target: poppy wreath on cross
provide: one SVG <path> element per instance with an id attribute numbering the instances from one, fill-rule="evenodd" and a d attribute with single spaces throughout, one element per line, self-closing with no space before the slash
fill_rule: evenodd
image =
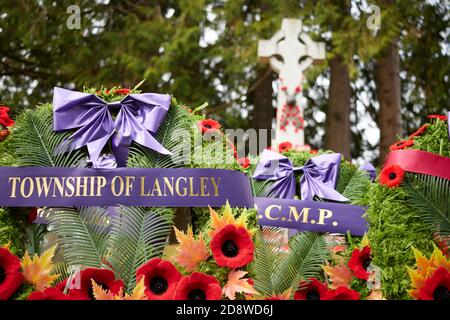
<path id="1" fill-rule="evenodd" d="M 224 209 L 202 208 L 164 205 L 160 206 L 108 205 L 83 207 L 72 205 L 0 209 L 1 246 L 0 251 L 0 299 L 60 300 L 205 299 L 234 298 L 240 291 L 229 286 L 225 289 L 229 276 L 236 284 L 248 282 L 243 277 L 247 274 L 254 255 L 254 241 L 255 211 L 233 208 L 228 205 Z M 8 116 L 9 109 L 3 107 L 0 111 L 2 130 L 8 130 L 0 142 L 0 167 L 30 167 L 35 169 L 64 170 L 95 169 L 99 172 L 135 168 L 186 169 L 214 169 L 224 179 L 233 172 L 239 173 L 247 183 L 250 197 L 251 192 L 245 172 L 248 167 L 248 159 L 236 159 L 235 147 L 225 138 L 218 122 L 204 117 L 200 112 L 206 104 L 193 110 L 167 95 L 142 94 L 137 86 L 134 90 L 120 87 L 106 88 L 90 88 L 80 92 L 56 88 L 53 104 L 44 104 L 18 115 L 15 124 Z M 185 178 L 187 195 L 204 194 L 208 201 L 208 193 L 216 192 L 219 187 L 213 184 L 206 186 L 206 178 L 200 177 L 200 189 L 196 189 L 192 179 Z M 152 196 L 165 192 L 155 179 L 154 187 L 140 192 Z M 149 96 L 157 105 L 167 108 L 162 112 L 155 107 L 144 112 L 145 100 Z M 234 187 L 239 193 L 246 193 L 235 180 Z M 134 99 L 130 108 L 122 108 L 121 104 L 130 103 L 130 99 Z M 85 195 L 95 193 L 86 185 Z M 21 183 L 21 187 L 31 191 L 30 185 Z M 65 195 L 74 187 L 66 184 Z M 167 190 L 180 186 L 166 184 Z M 207 233 L 208 242 L 199 241 Z M 252 293 L 252 286 L 248 283 L 246 291 Z M 58 192 L 62 187 L 56 187 L 51 192 Z"/>
<path id="2" fill-rule="evenodd" d="M 426 123 L 406 138 L 393 144 L 377 179 L 377 183 L 372 185 L 368 194 L 368 207 L 367 216 L 370 226 L 368 235 L 371 245 L 373 263 L 381 269 L 381 287 L 383 296 L 388 299 L 448 299 L 450 290 L 450 266 L 448 262 L 448 248 L 450 231 L 450 150 L 448 118 L 441 115 L 430 115 Z M 425 263 L 431 256 L 430 263 Z"/>

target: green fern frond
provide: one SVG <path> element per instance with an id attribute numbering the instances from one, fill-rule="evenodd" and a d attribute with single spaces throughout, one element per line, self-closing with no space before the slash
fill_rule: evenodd
<path id="1" fill-rule="evenodd" d="M 346 186 L 345 187 L 342 193 L 345 197 L 349 199 L 352 204 L 359 205 L 364 205 L 368 190 L 371 182 L 369 177 L 365 171 L 360 170 L 356 170 Z"/>
<path id="2" fill-rule="evenodd" d="M 290 288 L 297 289 L 300 280 L 306 280 L 313 277 L 317 277 L 321 273 L 322 269 L 321 267 L 328 256 L 328 252 L 324 236 L 316 233 L 305 232 L 303 233 L 298 233 L 291 239 L 289 252 L 287 256 L 275 271 L 274 280 L 274 290 L 276 294 L 284 292 Z"/>
<path id="3" fill-rule="evenodd" d="M 256 245 L 253 271 L 255 275 L 254 282 L 255 289 L 261 294 L 267 296 L 271 296 L 274 292 L 274 287 L 273 278 L 276 271 L 284 254 L 281 249 L 284 229 L 269 227 L 263 227 L 262 230 L 258 230 L 256 237 Z"/>
<path id="4" fill-rule="evenodd" d="M 53 286 L 54 285 L 58 284 L 66 279 L 70 276 L 70 273 L 69 264 L 65 262 L 61 262 L 63 263 L 58 263 L 54 264 L 51 273 L 53 275 L 59 275 L 57 279 L 53 282 Z"/>
<path id="5" fill-rule="evenodd" d="M 358 170 L 356 166 L 355 166 L 350 163 L 343 161 L 341 161 L 339 171 L 339 173 L 336 185 L 336 189 L 339 193 L 344 194 L 345 190 L 351 181 L 353 177 Z"/>
<path id="6" fill-rule="evenodd" d="M 17 165 L 22 166 L 66 167 L 76 167 L 86 155 L 81 149 L 55 155 L 55 151 L 60 144 L 71 135 L 69 132 L 59 133 L 53 131 L 53 117 L 52 108 L 50 104 L 39 106 L 37 109 L 24 112 L 18 119 L 15 126 L 12 140 L 11 142 L 15 150 L 17 157 Z"/>
<path id="7" fill-rule="evenodd" d="M 103 267 L 103 259 L 107 253 L 107 249 L 109 234 L 105 225 L 108 218 L 105 208 L 97 207 L 89 208 L 81 208 L 78 210 L 70 208 L 49 208 L 45 210 L 52 211 L 45 215 L 49 216 L 50 225 L 58 237 L 60 246 L 63 251 L 64 260 L 70 265 L 80 265 L 84 267 Z"/>
<path id="8" fill-rule="evenodd" d="M 126 289 L 131 290 L 135 285 L 135 272 L 138 267 L 149 260 L 162 254 L 164 247 L 167 243 L 172 227 L 173 209 L 167 208 L 121 207 L 121 215 L 114 220 L 109 241 L 110 255 L 108 259 L 114 270 L 124 282 Z"/>
<path id="9" fill-rule="evenodd" d="M 168 155 L 164 155 L 137 144 L 130 148 L 128 167 L 155 168 L 171 168 L 180 167 L 189 160 L 191 153 L 191 140 L 186 138 L 186 133 L 190 133 L 192 125 L 192 117 L 188 117 L 188 112 L 176 105 L 172 105 L 169 110 L 163 122 L 155 135 L 156 140 L 168 150 L 172 152 L 175 156 Z M 187 150 L 187 152 L 182 151 Z"/>
<path id="10" fill-rule="evenodd" d="M 259 180 L 251 179 L 251 182 L 253 186 L 253 191 L 255 196 L 260 197 L 265 197 L 269 196 L 270 192 L 270 187 L 273 183 L 273 181 L 267 180 Z"/>
<path id="11" fill-rule="evenodd" d="M 38 254 L 42 254 L 41 246 L 45 236 L 47 232 L 47 226 L 42 224 L 34 224 L 26 228 L 26 236 L 27 240 L 25 245 L 26 249 L 30 255 Z"/>
<path id="12" fill-rule="evenodd" d="M 421 212 L 420 217 L 427 226 L 434 232 L 438 232 L 443 236 L 450 236 L 450 180 L 428 175 L 412 174 L 407 174 L 406 178 L 403 184 L 408 197 L 408 203 L 417 210 Z"/>

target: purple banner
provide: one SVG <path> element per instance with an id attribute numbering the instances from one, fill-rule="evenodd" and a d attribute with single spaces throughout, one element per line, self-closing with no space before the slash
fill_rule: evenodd
<path id="1" fill-rule="evenodd" d="M 348 230 L 352 235 L 361 236 L 368 230 L 368 222 L 363 218 L 366 208 L 364 207 L 339 203 L 323 202 L 304 200 L 269 198 L 255 197 L 254 202 L 258 212 L 257 216 L 259 225 L 268 226 L 281 227 L 306 231 L 337 233 L 345 234 Z"/>
<path id="2" fill-rule="evenodd" d="M 249 181 L 246 175 L 238 171 L 215 169 L 187 169 L 135 168 L 100 169 L 74 168 L 24 167 L 0 167 L 0 207 L 35 207 L 47 206 L 51 207 L 66 206 L 115 206 L 119 205 L 130 206 L 191 207 L 218 207 L 224 205 L 228 199 L 231 206 L 240 207 L 253 207 L 253 200 Z"/>

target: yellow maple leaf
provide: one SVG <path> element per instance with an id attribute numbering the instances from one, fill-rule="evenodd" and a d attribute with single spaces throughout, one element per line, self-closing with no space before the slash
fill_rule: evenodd
<path id="1" fill-rule="evenodd" d="M 248 230 L 247 223 L 247 213 L 246 209 L 239 217 L 240 218 L 235 219 L 233 214 L 232 209 L 228 201 L 227 201 L 225 206 L 222 211 L 221 216 L 213 209 L 209 206 L 210 214 L 211 226 L 211 230 L 209 231 L 209 235 L 211 238 L 224 227 L 229 224 L 233 224 L 237 227 L 242 227 L 246 229 L 252 237 L 254 233 L 254 230 Z"/>
<path id="2" fill-rule="evenodd" d="M 177 248 L 177 254 L 173 258 L 173 260 L 183 267 L 186 271 L 191 272 L 195 270 L 199 264 L 207 259 L 210 255 L 205 243 L 203 237 L 202 233 L 200 233 L 197 240 L 194 237 L 193 232 L 191 227 L 189 227 L 186 233 L 183 232 L 174 227 L 177 240 L 179 244 Z"/>
<path id="3" fill-rule="evenodd" d="M 53 281 L 57 279 L 60 276 L 58 274 L 52 275 L 50 274 L 52 270 L 53 266 L 52 260 L 54 256 L 56 249 L 56 244 L 54 246 L 45 251 L 40 257 L 36 253 L 32 260 L 27 251 L 22 259 L 21 264 L 25 281 L 35 286 L 37 291 L 42 291 L 48 287 L 50 287 Z"/>
<path id="4" fill-rule="evenodd" d="M 223 294 L 231 300 L 235 300 L 236 293 L 257 294 L 257 292 L 250 283 L 248 283 L 247 279 L 242 279 L 247 273 L 246 271 L 238 270 L 231 270 L 228 275 L 228 280 L 226 284 L 223 288 Z"/>
<path id="5" fill-rule="evenodd" d="M 6 250 L 10 251 L 10 248 L 12 243 L 10 240 L 9 242 L 3 245 L 2 248 L 6 249 Z"/>
<path id="6" fill-rule="evenodd" d="M 367 234 L 366 232 L 361 240 L 360 247 L 363 248 L 367 246 L 370 246 L 370 242 L 368 237 Z"/>
<path id="7" fill-rule="evenodd" d="M 385 300 L 385 298 L 383 298 L 382 291 L 380 290 L 372 290 L 369 295 L 368 295 L 366 299 L 369 300 Z"/>
<path id="8" fill-rule="evenodd" d="M 94 298 L 97 300 L 147 300 L 147 296 L 145 294 L 145 288 L 144 277 L 142 277 L 134 289 L 131 295 L 125 294 L 125 296 L 121 288 L 116 295 L 112 294 L 109 290 L 104 289 L 99 285 L 92 279 L 91 279 L 93 291 Z"/>
<path id="9" fill-rule="evenodd" d="M 331 282 L 330 288 L 335 289 L 336 289 L 341 286 L 345 287 L 350 288 L 350 285 L 353 278 L 353 274 L 351 270 L 343 263 L 334 266 L 332 266 L 328 264 L 324 266 L 322 266 L 322 268 L 328 276 Z"/>

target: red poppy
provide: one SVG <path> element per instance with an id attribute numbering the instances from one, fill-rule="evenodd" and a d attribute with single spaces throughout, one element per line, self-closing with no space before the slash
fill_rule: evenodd
<path id="1" fill-rule="evenodd" d="M 414 140 L 410 140 L 412 139 L 408 140 L 401 140 L 397 142 L 390 146 L 390 151 L 402 150 L 411 146 L 414 144 Z"/>
<path id="2" fill-rule="evenodd" d="M 442 121 L 447 121 L 448 119 L 448 117 L 444 115 L 438 115 L 434 114 L 432 115 L 428 115 L 427 118 L 432 119 L 438 119 Z"/>
<path id="3" fill-rule="evenodd" d="M 6 130 L 1 130 L 0 133 L 0 142 L 6 139 L 6 137 L 10 134 L 9 130 L 4 129 Z"/>
<path id="4" fill-rule="evenodd" d="M 6 300 L 10 298 L 21 286 L 25 277 L 19 272 L 20 266 L 20 262 L 19 258 L 12 254 L 8 249 L 4 248 L 0 248 L 0 300 Z"/>
<path id="5" fill-rule="evenodd" d="M 179 282 L 175 292 L 174 299 L 177 300 L 220 300 L 222 295 L 222 290 L 218 281 L 215 277 L 207 275 L 203 273 L 193 272 L 191 275 L 183 277 Z"/>
<path id="6" fill-rule="evenodd" d="M 322 283 L 315 278 L 311 278 L 309 282 L 303 281 L 300 284 L 300 288 L 295 292 L 294 296 L 294 300 L 326 300 L 329 290 L 326 285 Z"/>
<path id="7" fill-rule="evenodd" d="M 233 150 L 233 155 L 236 160 L 238 156 L 238 155 L 236 146 L 231 141 L 227 140 L 227 144 L 230 148 L 231 149 Z"/>
<path id="8" fill-rule="evenodd" d="M 109 290 L 113 294 L 117 294 L 123 288 L 123 284 L 122 280 L 115 280 L 114 273 L 110 270 L 95 268 L 88 268 L 81 271 L 79 276 L 80 278 L 80 288 L 76 288 L 70 289 L 68 295 L 79 300 L 94 300 L 93 290 L 92 285 L 92 279 L 101 287 L 105 290 Z M 73 286 L 77 284 L 76 276 L 74 277 Z"/>
<path id="9" fill-rule="evenodd" d="M 421 136 L 426 130 L 428 128 L 429 124 L 424 124 L 408 137 L 411 139 L 415 137 Z"/>
<path id="10" fill-rule="evenodd" d="M 313 149 L 308 152 L 311 154 L 315 154 L 313 155 L 318 154 L 318 150 L 317 149 Z"/>
<path id="11" fill-rule="evenodd" d="M 327 296 L 326 295 L 326 300 L 359 300 L 360 298 L 360 294 L 356 291 L 353 290 L 346 287 L 341 286 L 334 290 L 329 290 Z"/>
<path id="12" fill-rule="evenodd" d="M 138 282 L 143 277 L 145 277 L 145 292 L 148 300 L 168 300 L 172 299 L 178 283 L 182 276 L 181 274 L 173 264 L 168 261 L 158 258 L 154 258 L 149 261 L 138 268 L 136 272 L 136 277 Z"/>
<path id="13" fill-rule="evenodd" d="M 292 143 L 287 141 L 285 142 L 280 143 L 278 147 L 278 151 L 281 153 L 290 151 L 292 148 Z"/>
<path id="14" fill-rule="evenodd" d="M 38 210 L 35 206 L 35 208 L 32 208 L 28 214 L 27 219 L 28 223 L 30 223 L 30 224 L 34 222 L 35 221 L 37 217 Z"/>
<path id="15" fill-rule="evenodd" d="M 204 119 L 206 120 L 201 120 L 197 123 L 199 130 L 203 133 L 207 132 L 209 130 L 217 130 L 221 128 L 220 124 L 216 121 L 211 119 Z"/>
<path id="16" fill-rule="evenodd" d="M 118 89 L 114 90 L 114 93 L 120 95 L 127 95 L 129 94 L 131 90 L 127 88 L 121 88 L 123 89 Z"/>
<path id="17" fill-rule="evenodd" d="M 29 296 L 27 300 L 73 300 L 73 299 L 56 288 L 52 287 L 48 288 L 43 291 L 40 291 L 32 292 Z"/>
<path id="18" fill-rule="evenodd" d="M 254 249 L 254 245 L 251 236 L 246 228 L 237 226 L 233 224 L 228 224 L 215 234 L 211 240 L 210 247 L 217 265 L 222 267 L 237 268 L 243 267 L 253 261 Z"/>
<path id="19" fill-rule="evenodd" d="M 367 270 L 372 260 L 371 257 L 371 251 L 370 246 L 366 246 L 361 249 L 355 248 L 348 263 L 349 268 L 353 271 L 354 276 L 360 279 L 367 280 L 370 274 Z"/>
<path id="20" fill-rule="evenodd" d="M 420 289 L 419 296 L 419 300 L 435 300 L 450 301 L 450 272 L 443 267 L 439 267 L 433 274 L 431 277 L 427 279 L 424 286 Z"/>
<path id="21" fill-rule="evenodd" d="M 247 169 L 250 165 L 250 160 L 246 157 L 242 158 L 237 159 L 237 162 L 240 166 L 241 165 L 242 168 Z"/>
<path id="22" fill-rule="evenodd" d="M 6 107 L 2 106 L 1 108 L 0 106 L 0 125 L 4 125 L 2 126 L 7 127 L 14 125 L 14 121 L 10 118 L 8 114 L 10 110 L 8 107 Z"/>
<path id="23" fill-rule="evenodd" d="M 389 187 L 390 188 L 399 186 L 402 182 L 405 174 L 404 170 L 399 166 L 397 165 L 390 165 L 383 168 L 380 174 L 380 183 Z"/>

